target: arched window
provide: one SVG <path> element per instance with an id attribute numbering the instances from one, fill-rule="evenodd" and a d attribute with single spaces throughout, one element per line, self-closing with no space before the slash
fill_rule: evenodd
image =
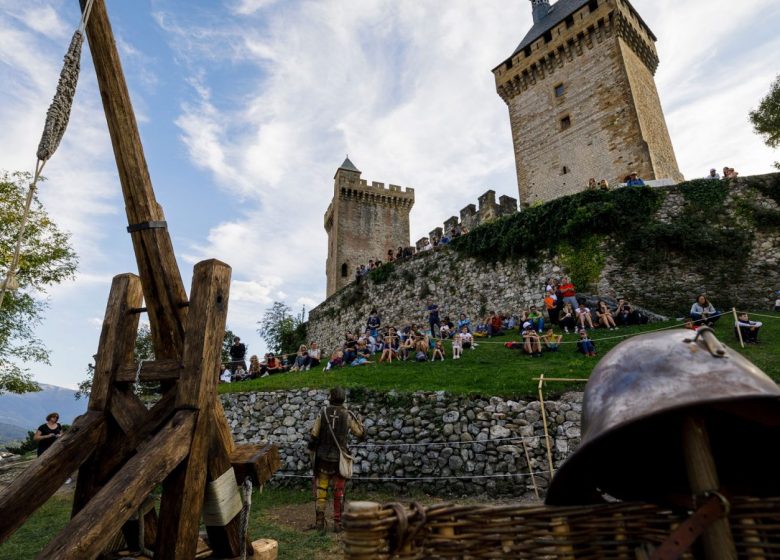
<path id="1" fill-rule="evenodd" d="M 347 263 L 343 263 L 341 266 L 341 276 L 343 277 L 347 277 L 348 275 L 348 267 Z"/>

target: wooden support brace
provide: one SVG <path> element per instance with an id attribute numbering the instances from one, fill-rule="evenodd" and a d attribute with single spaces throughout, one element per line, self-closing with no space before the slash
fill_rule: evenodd
<path id="1" fill-rule="evenodd" d="M 248 476 L 255 487 L 264 485 L 281 466 L 278 447 L 273 443 L 263 442 L 265 443 L 237 445 L 229 458 L 235 471 L 236 479 L 241 482 Z"/>
<path id="2" fill-rule="evenodd" d="M 105 427 L 104 417 L 100 412 L 89 411 L 76 419 L 70 429 L 66 432 L 42 455 L 22 472 L 0 496 L 0 543 L 4 542 L 12 533 L 22 525 L 33 512 L 47 501 L 65 481 L 94 450 L 97 443 L 102 437 Z"/>
<path id="3" fill-rule="evenodd" d="M 161 507 L 155 557 L 175 560 L 190 560 L 195 554 L 206 481 L 207 462 L 213 406 L 216 399 L 216 383 L 227 314 L 231 270 L 229 266 L 216 260 L 200 262 L 195 266 L 192 283 L 189 314 L 182 360 L 184 365 L 177 389 L 176 409 L 197 409 L 197 418 L 189 456 L 171 474 L 165 482 Z"/>
<path id="4" fill-rule="evenodd" d="M 139 379 L 141 382 L 160 381 L 174 381 L 179 379 L 183 365 L 179 360 L 158 360 L 156 361 L 143 362 L 141 365 Z M 122 383 L 135 383 L 139 364 L 135 362 L 120 365 L 116 377 L 116 381 Z"/>
<path id="5" fill-rule="evenodd" d="M 172 419 L 149 443 L 143 450 L 131 458 L 123 467 L 58 534 L 43 550 L 37 558 L 41 560 L 91 560 L 103 551 L 118 530 L 137 510 L 149 494 L 189 453 L 197 413 L 193 411 L 179 411 Z"/>

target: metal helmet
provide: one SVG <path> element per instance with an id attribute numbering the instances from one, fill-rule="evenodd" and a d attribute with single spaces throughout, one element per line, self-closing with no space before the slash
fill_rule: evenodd
<path id="1" fill-rule="evenodd" d="M 663 504 L 688 504 L 691 498 L 682 443 L 683 419 L 693 414 L 705 421 L 722 490 L 736 495 L 763 496 L 780 494 L 780 453 L 776 450 L 780 431 L 780 387 L 758 368 L 738 353 L 718 342 L 711 329 L 703 328 L 696 333 L 682 329 L 636 336 L 620 344 L 604 356 L 593 372 L 585 388 L 582 416 L 582 442 L 561 467 L 551 482 L 546 502 L 552 505 L 581 505 L 602 502 L 610 497 Z"/>

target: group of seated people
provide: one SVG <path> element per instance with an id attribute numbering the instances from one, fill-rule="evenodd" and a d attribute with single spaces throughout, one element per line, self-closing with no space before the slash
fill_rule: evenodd
<path id="1" fill-rule="evenodd" d="M 386 256 L 385 262 L 378 258 L 369 260 L 368 264 L 362 264 L 357 267 L 355 271 L 355 278 L 358 280 L 367 275 L 371 271 L 380 267 L 384 264 L 407 259 L 411 257 L 415 254 L 416 250 L 414 247 L 401 247 L 399 246 L 396 251 L 389 249 Z"/>
<path id="2" fill-rule="evenodd" d="M 219 383 L 228 383 L 267 377 L 276 373 L 306 371 L 320 364 L 321 352 L 316 342 L 312 341 L 308 346 L 301 345 L 292 362 L 289 355 L 281 354 L 266 353 L 262 362 L 256 354 L 251 356 L 248 369 L 243 361 L 231 361 L 220 365 L 219 378 Z"/>
<path id="3" fill-rule="evenodd" d="M 717 322 L 724 312 L 717 310 L 714 305 L 710 302 L 706 295 L 700 294 L 692 306 L 690 312 L 690 317 L 686 324 L 686 328 L 697 330 L 700 326 L 714 327 Z M 737 313 L 734 329 L 735 336 L 743 342 L 751 344 L 758 344 L 758 336 L 763 323 L 758 321 L 751 321 L 747 312 L 742 311 Z M 780 297 L 776 302 L 780 302 Z"/>
<path id="4" fill-rule="evenodd" d="M 722 179 L 735 179 L 739 177 L 739 173 L 734 170 L 736 169 L 726 166 L 723 168 L 723 172 Z M 705 179 L 716 180 L 720 180 L 721 176 L 715 168 L 711 168 L 709 174 Z"/>

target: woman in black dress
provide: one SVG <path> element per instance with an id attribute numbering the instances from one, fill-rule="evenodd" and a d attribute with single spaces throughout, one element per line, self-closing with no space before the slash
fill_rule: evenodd
<path id="1" fill-rule="evenodd" d="M 38 444 L 37 455 L 39 456 L 45 452 L 62 434 L 62 425 L 58 422 L 59 418 L 59 413 L 53 412 L 46 416 L 46 423 L 39 426 L 33 438 Z"/>

